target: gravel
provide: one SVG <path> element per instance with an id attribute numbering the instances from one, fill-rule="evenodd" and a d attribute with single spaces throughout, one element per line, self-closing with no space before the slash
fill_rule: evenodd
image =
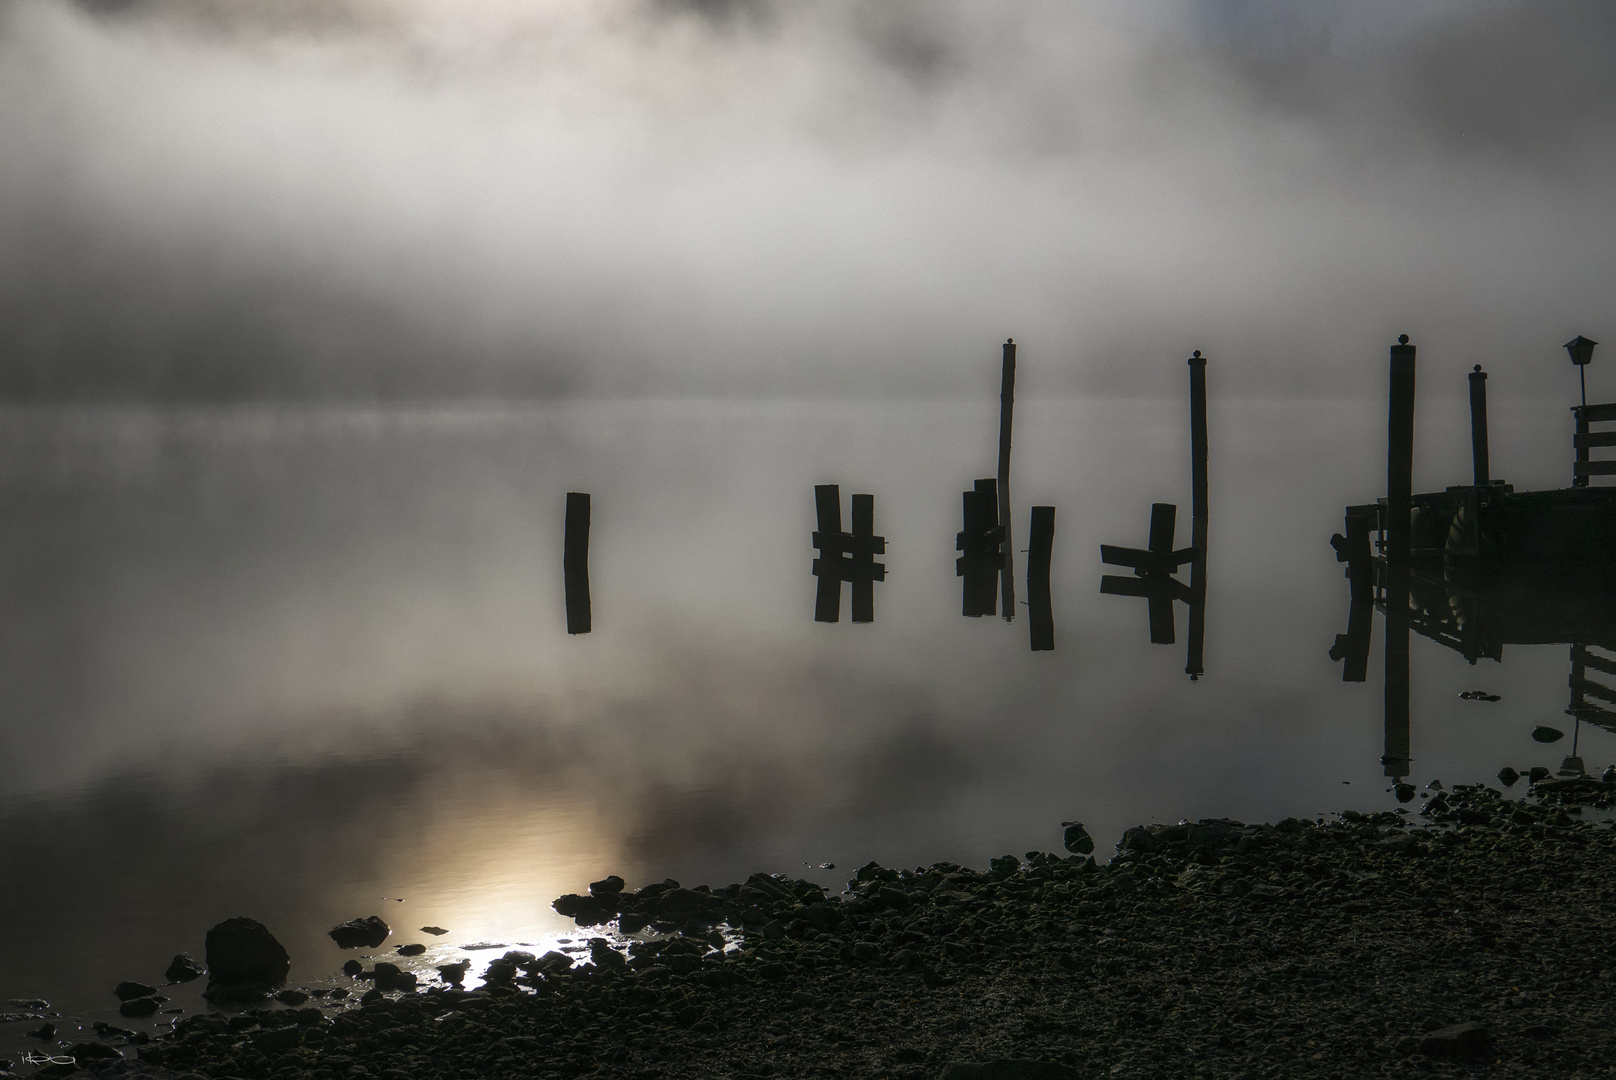
<path id="1" fill-rule="evenodd" d="M 1110 1077 L 1608 1076 L 1616 1059 L 1616 1026 L 1611 1025 L 1616 831 L 1583 809 L 1610 805 L 1613 789 L 1594 781 L 1545 781 L 1517 800 L 1477 785 L 1434 793 L 1420 815 L 1392 812 L 1252 825 L 1222 819 L 1130 829 L 1107 865 L 1079 855 L 1005 856 L 980 872 L 945 863 L 905 872 L 867 864 L 844 895 L 826 897 L 815 884 L 761 875 L 721 890 L 683 889 L 671 881 L 631 892 L 610 880 L 589 895 L 556 902 L 587 925 L 624 921 L 665 931 L 624 951 L 596 945 L 590 965 L 514 952 L 491 962 L 497 985 L 467 992 L 435 983 L 419 990 L 366 995 L 362 1006 L 278 1007 L 184 1018 L 173 1032 L 115 1059 L 80 1055 L 76 1066 L 105 1076 L 313 1077 L 325 1080 L 484 1077 Z M 42 1075 L 66 1075 L 75 1066 L 51 1065 Z"/>

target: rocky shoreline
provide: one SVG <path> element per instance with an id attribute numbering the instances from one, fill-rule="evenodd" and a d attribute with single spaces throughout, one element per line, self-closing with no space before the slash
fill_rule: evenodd
<path id="1" fill-rule="evenodd" d="M 193 1015 L 149 1043 L 113 1028 L 94 1041 L 61 1048 L 35 1075 L 403 1080 L 415 1077 L 998 1077 L 1127 1077 L 1596 1076 L 1616 1072 L 1616 1032 L 1610 1023 L 1616 947 L 1608 920 L 1616 910 L 1616 828 L 1587 819 L 1616 803 L 1616 787 L 1591 780 L 1540 780 L 1520 799 L 1480 785 L 1430 792 L 1419 812 L 1345 813 L 1327 822 L 1290 819 L 1271 826 L 1212 820 L 1129 829 L 1106 865 L 1080 854 L 1007 856 L 978 871 L 944 863 L 907 872 L 865 865 L 846 894 L 828 897 L 817 884 L 761 875 L 719 890 L 658 883 L 630 892 L 614 877 L 555 904 L 582 924 L 664 932 L 620 950 L 597 938 L 588 965 L 559 954 L 508 953 L 489 964 L 481 989 L 457 989 L 464 967 L 422 985 L 385 963 L 359 974 L 378 983 L 355 1001 L 292 993 L 242 1011 Z M 1081 853 L 1087 837 L 1076 827 L 1066 841 Z"/>

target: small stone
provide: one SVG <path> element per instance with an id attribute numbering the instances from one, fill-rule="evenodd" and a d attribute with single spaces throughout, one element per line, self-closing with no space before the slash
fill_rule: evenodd
<path id="1" fill-rule="evenodd" d="M 1603 772 L 1601 778 L 1602 783 L 1607 784 L 1616 784 L 1616 765 L 1609 765 Z"/>
<path id="2" fill-rule="evenodd" d="M 1095 848 L 1094 841 L 1081 822 L 1062 822 L 1064 830 L 1064 846 L 1067 851 L 1074 854 L 1091 854 Z"/>
<path id="3" fill-rule="evenodd" d="M 1479 1023 L 1466 1022 L 1431 1031 L 1421 1039 L 1418 1047 L 1419 1053 L 1429 1056 L 1465 1056 L 1479 1054 L 1487 1049 L 1490 1039 L 1487 1029 Z"/>
<path id="4" fill-rule="evenodd" d="M 1499 780 L 1506 788 L 1514 785 L 1520 778 L 1520 773 L 1511 767 L 1506 766 L 1501 769 L 1497 775 Z"/>
<path id="5" fill-rule="evenodd" d="M 125 1001 L 120 1006 L 119 1011 L 121 1016 L 136 1018 L 149 1016 L 157 1012 L 160 1004 L 154 997 L 143 997 Z"/>
<path id="6" fill-rule="evenodd" d="M 762 932 L 765 939 L 773 941 L 782 939 L 785 935 L 785 929 L 782 923 L 777 919 L 769 921 L 763 928 Z"/>
<path id="7" fill-rule="evenodd" d="M 426 945 L 417 943 L 415 944 L 407 944 L 399 947 L 396 951 L 398 955 L 407 957 L 420 955 L 424 954 L 426 950 Z"/>
<path id="8" fill-rule="evenodd" d="M 374 915 L 360 919 L 354 919 L 332 928 L 328 933 L 340 948 L 346 949 L 362 947 L 373 948 L 382 944 L 391 932 L 388 926 L 379 916 Z"/>
<path id="9" fill-rule="evenodd" d="M 57 1028 L 53 1023 L 47 1022 L 38 1028 L 25 1032 L 27 1036 L 45 1041 L 49 1041 L 54 1038 Z"/>
<path id="10" fill-rule="evenodd" d="M 342 971 L 344 975 L 355 978 L 360 977 L 363 972 L 363 965 L 357 960 L 351 959 L 343 964 Z"/>
<path id="11" fill-rule="evenodd" d="M 181 983 L 191 981 L 206 973 L 205 968 L 187 953 L 180 953 L 175 955 L 165 973 L 165 978 L 171 983 Z"/>
<path id="12" fill-rule="evenodd" d="M 309 995 L 302 991 L 294 989 L 286 989 L 274 995 L 276 1000 L 286 1005 L 295 1007 L 303 1004 L 309 1000 Z"/>
<path id="13" fill-rule="evenodd" d="M 143 997 L 148 997 L 156 993 L 156 988 L 147 984 L 131 981 L 123 981 L 113 991 L 120 1001 L 127 1001 Z"/>
<path id="14" fill-rule="evenodd" d="M 441 936 L 449 933 L 446 929 L 435 926 L 425 926 L 418 929 L 422 932 L 436 936 Z"/>
<path id="15" fill-rule="evenodd" d="M 822 999 L 816 995 L 805 991 L 798 991 L 792 994 L 791 1003 L 795 1006 L 812 1008 L 817 1007 L 822 1003 Z"/>
<path id="16" fill-rule="evenodd" d="M 237 917 L 216 925 L 208 931 L 205 941 L 207 965 L 211 986 L 269 987 L 284 982 L 290 967 L 289 957 L 285 949 L 263 925 L 249 918 Z"/>
<path id="17" fill-rule="evenodd" d="M 1564 737 L 1564 731 L 1544 725 L 1539 725 L 1532 730 L 1531 735 L 1534 741 L 1541 743 L 1555 743 Z"/>
<path id="18" fill-rule="evenodd" d="M 455 986 L 461 986 L 465 976 L 470 966 L 470 960 L 464 960 L 455 964 L 438 966 L 436 970 L 445 983 Z"/>
<path id="19" fill-rule="evenodd" d="M 624 879 L 616 875 L 609 875 L 602 880 L 590 883 L 589 888 L 591 895 L 598 898 L 614 897 L 623 892 L 625 885 Z"/>
<path id="20" fill-rule="evenodd" d="M 1529 781 L 1534 785 L 1546 779 L 1551 775 L 1549 768 L 1542 766 L 1532 767 L 1528 775 Z"/>
<path id="21" fill-rule="evenodd" d="M 1398 802 L 1401 803 L 1406 803 L 1412 800 L 1416 794 L 1416 790 L 1414 786 L 1407 783 L 1399 782 L 1394 785 L 1393 791 Z"/>

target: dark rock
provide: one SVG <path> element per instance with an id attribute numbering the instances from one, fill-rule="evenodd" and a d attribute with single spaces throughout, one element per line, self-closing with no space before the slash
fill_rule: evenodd
<path id="1" fill-rule="evenodd" d="M 822 1004 L 822 999 L 817 995 L 804 991 L 797 991 L 792 994 L 791 1002 L 794 1006 L 812 1008 L 816 1008 Z"/>
<path id="2" fill-rule="evenodd" d="M 649 925 L 651 920 L 646 916 L 635 913 L 624 913 L 619 918 L 619 931 L 624 934 L 631 934 L 639 932 Z"/>
<path id="3" fill-rule="evenodd" d="M 147 984 L 131 981 L 123 981 L 113 991 L 120 1001 L 128 1001 L 136 998 L 147 997 L 155 994 L 156 988 Z"/>
<path id="4" fill-rule="evenodd" d="M 1548 767 L 1538 766 L 1531 769 L 1528 775 L 1529 781 L 1534 785 L 1547 778 L 1551 775 Z"/>
<path id="5" fill-rule="evenodd" d="M 309 995 L 301 990 L 288 989 L 280 992 L 274 996 L 277 1001 L 289 1006 L 300 1006 L 309 1000 Z"/>
<path id="6" fill-rule="evenodd" d="M 389 926 L 379 917 L 374 915 L 360 919 L 354 919 L 336 926 L 329 931 L 329 935 L 340 948 L 346 949 L 363 947 L 372 948 L 381 945 L 390 934 Z"/>
<path id="7" fill-rule="evenodd" d="M 186 953 L 180 953 L 175 955 L 165 973 L 165 978 L 171 983 L 182 983 L 192 981 L 206 973 L 206 969 L 193 958 Z"/>
<path id="8" fill-rule="evenodd" d="M 1506 766 L 1501 769 L 1497 775 L 1499 780 L 1506 788 L 1514 785 L 1520 778 L 1520 774 L 1513 768 Z"/>
<path id="9" fill-rule="evenodd" d="M 447 934 L 447 930 L 443 928 L 435 926 L 426 926 L 419 928 L 421 932 L 437 936 L 441 936 Z"/>
<path id="10" fill-rule="evenodd" d="M 302 1033 L 295 1027 L 286 1027 L 265 1032 L 256 1036 L 251 1040 L 252 1046 L 260 1052 L 273 1053 L 288 1050 L 298 1046 L 302 1038 Z"/>
<path id="11" fill-rule="evenodd" d="M 1025 1059 L 1004 1059 L 985 1062 L 952 1062 L 945 1066 L 940 1074 L 940 1080 L 1078 1080 L 1083 1074 L 1075 1069 L 1060 1063 Z"/>
<path id="12" fill-rule="evenodd" d="M 211 986 L 271 987 L 284 982 L 290 967 L 289 957 L 284 948 L 262 924 L 249 918 L 237 917 L 218 924 L 208 931 L 205 941 L 207 967 Z"/>
<path id="13" fill-rule="evenodd" d="M 461 986 L 470 966 L 470 960 L 463 960 L 455 964 L 439 966 L 436 969 L 441 978 L 447 983 L 454 986 Z"/>
<path id="14" fill-rule="evenodd" d="M 45 1041 L 49 1041 L 54 1038 L 57 1028 L 55 1024 L 48 1022 L 38 1028 L 25 1032 L 27 1036 Z"/>
<path id="15" fill-rule="evenodd" d="M 1156 852 L 1158 845 L 1156 838 L 1144 827 L 1137 826 L 1127 830 L 1117 846 L 1120 851 L 1131 851 L 1143 853 Z"/>
<path id="16" fill-rule="evenodd" d="M 1410 784 L 1400 782 L 1393 785 L 1393 791 L 1398 802 L 1401 803 L 1406 803 L 1412 800 L 1416 794 L 1416 790 L 1414 786 Z"/>
<path id="17" fill-rule="evenodd" d="M 589 946 L 592 963 L 598 968 L 617 970 L 627 968 L 627 959 L 623 954 L 612 948 L 606 940 L 601 938 L 595 938 L 590 941 Z"/>
<path id="18" fill-rule="evenodd" d="M 532 971 L 543 974 L 561 973 L 570 970 L 574 965 L 572 958 L 566 954 L 552 949 L 530 965 Z"/>
<path id="19" fill-rule="evenodd" d="M 1400 853 L 1406 853 L 1415 850 L 1417 845 L 1416 838 L 1411 834 L 1404 833 L 1387 836 L 1379 841 L 1379 847 L 1385 850 Z"/>
<path id="20" fill-rule="evenodd" d="M 424 954 L 427 947 L 423 944 L 407 944 L 397 948 L 396 953 L 401 956 L 415 956 Z"/>
<path id="21" fill-rule="evenodd" d="M 136 1018 L 149 1016 L 157 1012 L 161 1003 L 152 997 L 142 997 L 123 1001 L 119 1008 L 119 1012 L 121 1016 Z"/>
<path id="22" fill-rule="evenodd" d="M 363 965 L 357 960 L 350 959 L 343 964 L 342 971 L 345 976 L 357 978 L 361 976 L 364 970 Z"/>
<path id="23" fill-rule="evenodd" d="M 1483 1025 L 1473 1022 L 1467 1022 L 1431 1031 L 1420 1040 L 1418 1052 L 1428 1056 L 1467 1056 L 1485 1053 L 1490 1041 L 1489 1033 Z"/>
<path id="24" fill-rule="evenodd" d="M 1067 851 L 1076 854 L 1091 854 L 1095 848 L 1094 841 L 1081 822 L 1062 822 L 1064 832 L 1063 843 Z"/>
<path id="25" fill-rule="evenodd" d="M 625 885 L 624 879 L 616 875 L 609 875 L 600 881 L 592 882 L 589 886 L 590 894 L 598 898 L 613 897 L 623 892 Z"/>
<path id="26" fill-rule="evenodd" d="M 118 1050 L 102 1043 L 80 1042 L 72 1045 L 68 1051 L 68 1055 L 81 1063 L 93 1061 L 101 1061 L 116 1060 L 122 1057 Z"/>
<path id="27" fill-rule="evenodd" d="M 782 939 L 785 935 L 785 928 L 779 920 L 772 920 L 763 926 L 762 932 L 763 936 L 766 940 L 774 941 Z"/>
<path id="28" fill-rule="evenodd" d="M 491 962 L 485 971 L 483 977 L 485 983 L 490 986 L 508 986 L 513 983 L 518 969 L 515 961 L 502 958 Z"/>
<path id="29" fill-rule="evenodd" d="M 376 989 L 385 992 L 395 990 L 413 990 L 417 982 L 416 976 L 411 972 L 404 970 L 393 964 L 379 961 L 375 966 L 374 974 Z"/>
<path id="30" fill-rule="evenodd" d="M 1564 737 L 1564 732 L 1548 726 L 1541 725 L 1534 728 L 1531 734 L 1533 740 L 1542 743 L 1555 743 Z"/>

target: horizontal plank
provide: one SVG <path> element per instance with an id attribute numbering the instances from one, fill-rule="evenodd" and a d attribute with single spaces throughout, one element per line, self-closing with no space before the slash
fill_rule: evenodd
<path id="1" fill-rule="evenodd" d="M 1616 703 L 1616 691 L 1599 683 L 1582 678 L 1573 677 L 1570 681 L 1570 688 L 1574 694 L 1581 694 Z"/>
<path id="2" fill-rule="evenodd" d="M 1608 658 L 1589 653 L 1585 647 L 1579 646 L 1573 646 L 1573 662 L 1611 675 L 1616 675 L 1616 662 Z"/>
<path id="3" fill-rule="evenodd" d="M 862 554 L 884 554 L 886 550 L 886 542 L 884 536 L 863 535 L 840 532 L 827 533 L 816 531 L 812 533 L 812 545 L 827 555 L 839 553 Z"/>
<path id="4" fill-rule="evenodd" d="M 1101 578 L 1101 594 L 1140 597 L 1155 600 L 1179 600 L 1189 604 L 1193 595 L 1189 587 L 1172 578 L 1146 578 L 1106 575 Z"/>
<path id="5" fill-rule="evenodd" d="M 812 574 L 817 577 L 850 582 L 871 581 L 884 581 L 886 573 L 884 564 L 844 558 L 820 559 L 812 560 Z"/>
<path id="6" fill-rule="evenodd" d="M 1591 405 L 1571 407 L 1571 411 L 1586 422 L 1602 422 L 1616 420 L 1616 403 L 1603 403 Z"/>
<path id="7" fill-rule="evenodd" d="M 1606 461 L 1580 461 L 1574 463 L 1574 476 L 1585 476 L 1616 475 L 1616 460 L 1608 460 Z"/>
<path id="8" fill-rule="evenodd" d="M 1103 564 L 1124 566 L 1148 573 L 1170 573 L 1179 566 L 1194 561 L 1197 551 L 1192 547 L 1180 549 L 1170 552 L 1160 552 L 1101 544 L 1101 559 Z"/>
<path id="9" fill-rule="evenodd" d="M 1573 442 L 1574 448 L 1584 448 L 1616 446 L 1616 431 L 1582 433 L 1574 434 Z"/>

